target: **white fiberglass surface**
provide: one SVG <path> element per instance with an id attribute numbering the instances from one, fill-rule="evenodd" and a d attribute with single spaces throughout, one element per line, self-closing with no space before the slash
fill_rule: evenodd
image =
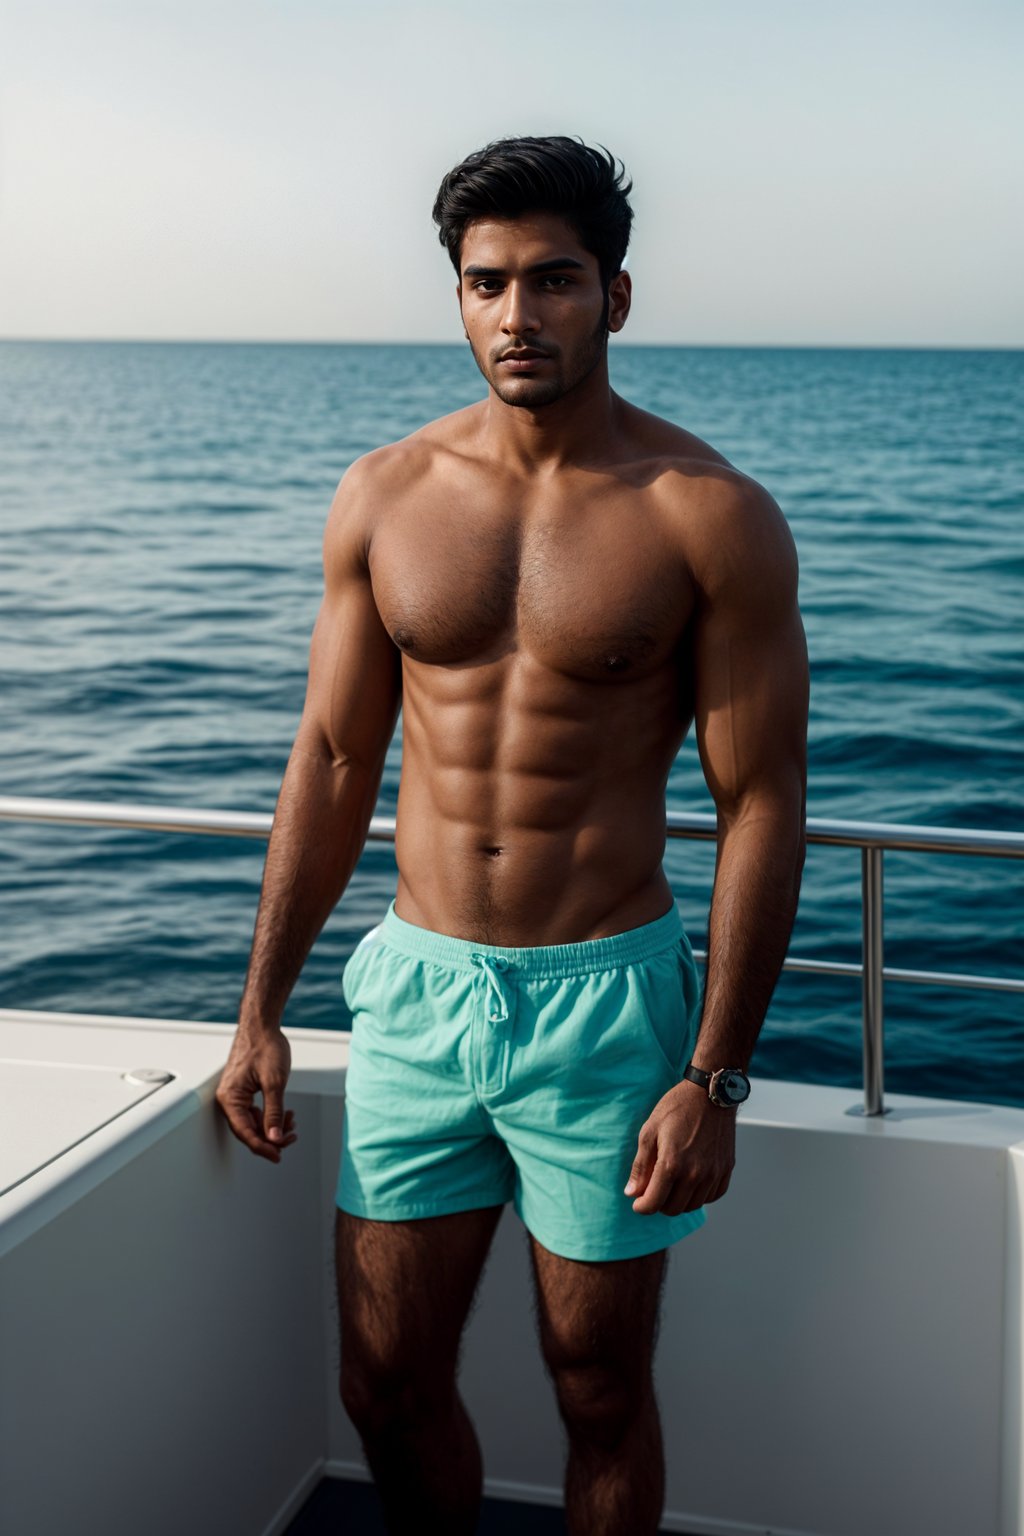
<path id="1" fill-rule="evenodd" d="M 0 1142 L 0 1196 L 7 1192 L 160 1087 L 160 1082 L 130 1082 L 121 1069 L 80 1064 L 0 1059 L 0 1098 L 4 1105 L 4 1130 Z"/>

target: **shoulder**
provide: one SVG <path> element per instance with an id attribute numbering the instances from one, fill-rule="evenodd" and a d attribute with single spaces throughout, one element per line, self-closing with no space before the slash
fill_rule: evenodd
<path id="1" fill-rule="evenodd" d="M 415 435 L 377 448 L 356 458 L 344 472 L 336 490 L 331 511 L 341 517 L 354 514 L 354 508 L 367 506 L 379 497 L 392 495 L 423 472 L 431 458 L 430 450 Z"/>
<path id="2" fill-rule="evenodd" d="M 789 604 L 795 599 L 798 579 L 798 556 L 792 532 L 777 501 L 764 486 L 719 458 L 697 454 L 664 460 L 653 490 L 675 543 L 680 547 L 700 592 L 710 601 L 734 599 L 748 603 Z"/>
<path id="3" fill-rule="evenodd" d="M 433 422 L 403 438 L 372 450 L 356 458 L 343 474 L 334 494 L 324 533 L 325 552 L 358 549 L 365 564 L 374 530 L 383 515 L 412 493 L 420 494 L 444 469 L 445 464 L 466 434 L 468 424 L 463 419 L 475 408 L 471 407 Z"/>
<path id="4" fill-rule="evenodd" d="M 644 486 L 658 512 L 668 542 L 687 569 L 701 596 L 711 601 L 736 599 L 751 606 L 762 599 L 790 607 L 795 597 L 799 570 L 795 542 L 781 508 L 766 488 L 741 471 L 709 443 L 675 424 L 622 400 L 623 420 L 637 484 Z"/>
<path id="5" fill-rule="evenodd" d="M 480 408 L 475 404 L 433 421 L 403 438 L 370 451 L 356 459 L 346 471 L 339 484 L 335 499 L 343 503 L 384 494 L 390 496 L 436 471 L 451 454 L 458 453 L 470 434 Z"/>

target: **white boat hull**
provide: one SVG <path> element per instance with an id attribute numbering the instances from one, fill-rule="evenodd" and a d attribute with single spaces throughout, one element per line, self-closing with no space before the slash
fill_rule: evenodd
<path id="1" fill-rule="evenodd" d="M 277 1536 L 322 1474 L 366 1475 L 357 1438 L 338 1401 L 332 1234 L 348 1036 L 289 1029 L 294 1065 L 288 1096 L 300 1137 L 278 1166 L 256 1159 L 229 1135 L 212 1097 L 232 1033 L 230 1027 L 0 1011 L 1 1098 L 30 1096 L 34 1061 L 54 1143 L 34 1150 L 29 1173 L 7 1143 L 6 1161 L 20 1180 L 0 1198 L 0 1528 L 14 1536 L 64 1536 L 71 1530 L 174 1536 L 186 1530 L 229 1536 Z M 1024 1110 L 889 1094 L 884 1118 L 860 1117 L 858 1091 L 759 1080 L 738 1121 L 737 1165 L 727 1197 L 709 1208 L 707 1225 L 671 1250 L 656 1368 L 668 1461 L 664 1528 L 720 1536 L 1022 1536 Z M 564 1442 L 535 1339 L 525 1232 L 509 1206 L 500 1224 L 467 1333 L 461 1384 L 482 1441 L 488 1493 L 546 1503 L 560 1501 Z M 95 1129 L 62 1126 L 54 1066 L 121 1072 L 138 1067 L 168 1068 L 174 1081 L 103 1114 Z"/>

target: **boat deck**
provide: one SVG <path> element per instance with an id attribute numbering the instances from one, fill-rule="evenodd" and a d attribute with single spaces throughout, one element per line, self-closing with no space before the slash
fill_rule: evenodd
<path id="1" fill-rule="evenodd" d="M 384 1529 L 355 1431 L 338 1397 L 339 1339 L 333 1233 L 349 1038 L 292 1028 L 289 1095 L 303 1134 L 279 1167 L 250 1156 L 215 1116 L 214 1094 L 235 1027 L 192 1022 L 0 1010 L 0 1087 L 7 1107 L 0 1170 L 0 1529 L 32 1536 L 145 1528 L 148 1536 L 346 1533 L 367 1536 Z M 890 1093 L 884 1116 L 866 1117 L 856 1090 L 765 1079 L 737 1122 L 736 1177 L 704 1228 L 671 1253 L 654 1365 L 667 1462 L 663 1531 L 740 1536 L 769 1529 L 799 1536 L 1024 1536 L 1024 1109 Z M 498 1224 L 465 1336 L 458 1379 L 484 1454 L 489 1500 L 478 1533 L 564 1530 L 562 1432 L 538 1342 L 526 1228 L 511 1208 Z M 267 1417 L 268 1382 L 286 1392 L 287 1411 Z M 987 1026 L 984 1014 L 964 1018 L 977 1035 Z M 60 1361 L 60 1392 L 48 1365 Z"/>
<path id="2" fill-rule="evenodd" d="M 339 1531 L 357 1531 L 359 1536 L 387 1536 L 377 1492 L 371 1483 L 346 1479 L 323 1478 L 297 1516 L 287 1528 L 283 1536 L 336 1536 Z M 531 1536 L 565 1536 L 566 1526 L 561 1508 L 485 1497 L 476 1536 L 519 1536 L 527 1529 Z"/>

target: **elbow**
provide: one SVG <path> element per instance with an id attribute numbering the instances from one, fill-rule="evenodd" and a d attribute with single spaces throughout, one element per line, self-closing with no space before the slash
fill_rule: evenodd
<path id="1" fill-rule="evenodd" d="M 798 781 L 794 785 L 789 798 L 788 824 L 790 828 L 795 889 L 799 891 L 807 850 L 806 819 L 806 775 L 801 771 Z"/>
<path id="2" fill-rule="evenodd" d="M 760 787 L 717 805 L 719 842 L 734 836 L 754 838 L 770 848 L 773 863 L 781 870 L 787 866 L 791 869 L 795 886 L 799 888 L 806 857 L 806 784 L 802 774 L 794 774 L 788 781 Z"/>
<path id="3" fill-rule="evenodd" d="M 332 772 L 359 775 L 372 779 L 382 773 L 386 747 L 375 755 L 359 751 L 351 745 L 332 740 L 320 729 L 299 731 L 293 746 L 293 754 L 311 758 Z"/>
<path id="4" fill-rule="evenodd" d="M 794 892 L 798 896 L 802 881 L 803 873 L 806 860 L 807 843 L 805 822 L 806 818 L 802 816 L 794 858 L 793 874 Z"/>
<path id="5" fill-rule="evenodd" d="M 794 793 L 787 820 L 792 864 L 793 899 L 795 903 L 799 896 L 806 859 L 807 847 L 806 822 L 806 780 L 801 778 L 798 796 Z"/>

